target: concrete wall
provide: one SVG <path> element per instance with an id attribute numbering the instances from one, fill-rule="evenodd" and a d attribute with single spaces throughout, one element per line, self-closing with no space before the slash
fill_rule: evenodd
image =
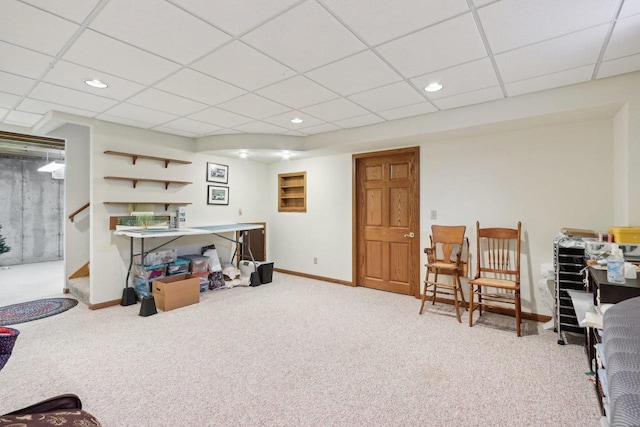
<path id="1" fill-rule="evenodd" d="M 47 159 L 18 158 L 14 157 L 0 157 L 0 193 L 2 200 L 0 204 L 0 223 L 2 227 L 1 233 L 5 238 L 5 243 L 11 247 L 11 251 L 0 256 L 0 265 L 11 265 L 59 260 L 64 258 L 63 246 L 64 238 L 62 217 L 64 212 L 64 180 L 55 180 L 50 173 L 37 172 L 37 169 L 47 163 Z"/>

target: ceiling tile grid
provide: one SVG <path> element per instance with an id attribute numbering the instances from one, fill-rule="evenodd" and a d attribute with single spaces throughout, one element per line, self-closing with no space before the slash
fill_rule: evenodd
<path id="1" fill-rule="evenodd" d="M 2 0 L 0 10 L 0 123 L 31 127 L 49 111 L 58 111 L 190 137 L 239 133 L 262 133 L 304 136 L 379 123 L 481 103 L 640 70 L 640 0 L 552 0 L 260 0 L 211 1 L 200 0 Z M 109 86 L 103 90 L 87 86 L 84 81 L 98 78 Z M 423 91 L 431 82 L 444 85 L 440 92 Z M 291 123 L 296 116 L 303 123 Z"/>

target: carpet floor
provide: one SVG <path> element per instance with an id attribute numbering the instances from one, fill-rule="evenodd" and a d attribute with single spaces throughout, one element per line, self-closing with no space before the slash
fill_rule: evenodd
<path id="1" fill-rule="evenodd" d="M 84 304 L 62 314 L 23 325 L 11 359 L 0 373 L 0 413 L 8 412 L 58 394 L 77 393 L 87 409 L 106 426 L 485 426 L 598 426 L 600 417 L 594 389 L 584 372 L 589 368 L 582 345 L 556 345 L 557 336 L 537 323 L 525 321 L 522 338 L 515 337 L 513 318 L 488 314 L 470 329 L 466 312 L 460 325 L 451 306 L 429 305 L 422 316 L 418 315 L 420 301 L 415 298 L 363 288 L 353 288 L 274 272 L 274 282 L 256 288 L 240 287 L 203 293 L 199 304 L 147 317 L 138 317 L 139 305 L 90 311 Z"/>

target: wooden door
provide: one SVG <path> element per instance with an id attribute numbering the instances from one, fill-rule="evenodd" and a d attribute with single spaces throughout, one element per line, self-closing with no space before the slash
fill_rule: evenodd
<path id="1" fill-rule="evenodd" d="M 397 293 L 419 296 L 420 247 L 419 202 L 419 147 L 354 155 L 354 258 L 354 284 Z"/>
<path id="2" fill-rule="evenodd" d="M 236 232 L 236 240 L 238 240 L 241 236 L 243 243 L 238 245 L 236 252 L 240 255 L 237 261 L 244 260 L 251 260 L 251 254 L 252 254 L 256 261 L 266 261 L 266 223 L 262 222 L 257 222 L 254 224 L 261 224 L 264 228 L 261 229 L 247 230 L 240 232 Z M 250 242 L 251 253 L 249 253 L 249 246 L 248 242 Z"/>

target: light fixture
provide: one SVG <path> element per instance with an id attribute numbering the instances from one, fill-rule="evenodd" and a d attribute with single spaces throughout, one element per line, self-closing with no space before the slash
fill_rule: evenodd
<path id="1" fill-rule="evenodd" d="M 47 164 L 41 167 L 36 171 L 41 172 L 53 172 L 57 170 L 61 169 L 65 167 L 65 163 L 59 163 L 55 161 L 52 162 Z"/>
<path id="2" fill-rule="evenodd" d="M 92 87 L 100 89 L 104 89 L 108 87 L 108 84 L 105 83 L 97 79 L 88 79 L 84 80 L 84 83 Z"/>
<path id="3" fill-rule="evenodd" d="M 300 124 L 304 122 L 304 120 L 298 117 L 294 117 L 296 118 L 290 119 L 291 123 L 296 124 Z"/>
<path id="4" fill-rule="evenodd" d="M 281 154 L 282 159 L 285 160 L 289 160 L 291 155 L 290 152 L 286 151 L 282 151 Z"/>
<path id="5" fill-rule="evenodd" d="M 428 92 L 436 92 L 442 89 L 443 87 L 443 85 L 439 83 L 435 82 L 433 83 L 431 83 L 424 88 L 425 91 Z"/>
<path id="6" fill-rule="evenodd" d="M 243 159 L 246 159 L 248 157 L 249 153 L 247 151 L 243 150 L 242 149 L 239 153 L 239 157 Z"/>

